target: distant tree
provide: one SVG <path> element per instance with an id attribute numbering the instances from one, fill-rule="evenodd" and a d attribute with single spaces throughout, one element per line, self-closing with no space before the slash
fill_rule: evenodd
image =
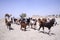
<path id="1" fill-rule="evenodd" d="M 19 16 L 22 18 L 26 17 L 27 16 L 26 13 L 23 13 Z"/>

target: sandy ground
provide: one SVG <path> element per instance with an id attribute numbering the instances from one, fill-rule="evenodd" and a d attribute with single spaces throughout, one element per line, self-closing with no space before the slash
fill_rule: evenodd
<path id="1" fill-rule="evenodd" d="M 45 29 L 45 33 L 43 33 L 39 31 L 28 28 L 27 31 L 21 31 L 20 29 L 20 25 L 12 24 L 12 28 L 14 28 L 14 30 L 9 31 L 6 26 L 3 19 L 0 19 L 0 40 L 60 40 L 60 18 L 55 19 L 57 20 L 58 25 L 55 26 L 51 28 L 51 35 L 48 35 L 46 32 L 48 32 L 48 29 L 46 27 Z M 36 26 L 37 28 L 38 30 L 38 25 Z M 42 32 L 42 29 L 41 30 Z"/>

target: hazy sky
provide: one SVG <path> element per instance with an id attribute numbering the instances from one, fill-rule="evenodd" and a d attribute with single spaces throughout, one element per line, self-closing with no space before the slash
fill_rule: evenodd
<path id="1" fill-rule="evenodd" d="M 4 16 L 5 13 L 7 13 L 11 14 L 16 17 L 19 17 L 19 14 L 24 13 L 25 13 L 29 16 L 36 15 L 44 15 L 55 14 L 59 14 L 60 12 L 60 0 L 0 0 L 0 18 Z"/>

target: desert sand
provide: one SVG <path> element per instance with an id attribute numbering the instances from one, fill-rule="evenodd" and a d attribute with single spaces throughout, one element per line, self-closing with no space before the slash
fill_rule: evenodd
<path id="1" fill-rule="evenodd" d="M 46 33 L 39 32 L 43 30 L 42 29 L 40 31 L 29 28 L 28 27 L 27 31 L 24 31 L 20 30 L 20 25 L 12 24 L 12 28 L 14 28 L 14 30 L 9 30 L 11 31 L 8 30 L 5 24 L 4 19 L 0 19 L 0 40 L 60 40 L 60 18 L 56 18 L 56 20 L 58 24 L 55 26 L 51 28 L 51 35 L 49 35 Z M 48 32 L 48 29 L 46 27 L 44 30 L 46 32 Z M 37 26 L 37 30 L 39 26 L 37 24 L 36 28 Z"/>

